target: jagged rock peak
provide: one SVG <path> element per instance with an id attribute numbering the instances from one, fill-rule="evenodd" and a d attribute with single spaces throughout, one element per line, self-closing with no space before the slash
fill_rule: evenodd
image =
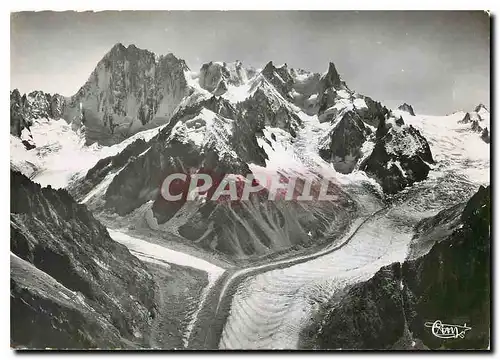
<path id="1" fill-rule="evenodd" d="M 272 73 L 273 72 L 275 68 L 273 62 L 274 61 L 269 61 L 265 66 L 262 71 L 263 74 L 270 73 Z"/>
<path id="2" fill-rule="evenodd" d="M 116 43 L 111 49 L 111 51 L 115 50 L 119 51 L 124 50 L 127 48 L 120 42 Z"/>
<path id="3" fill-rule="evenodd" d="M 487 128 L 484 128 L 481 136 L 481 139 L 485 142 L 489 144 L 491 141 L 491 140 L 489 132 Z"/>
<path id="4" fill-rule="evenodd" d="M 11 110 L 11 119 L 17 115 L 22 116 L 27 123 L 30 123 L 33 119 L 44 118 L 60 119 L 64 110 L 64 97 L 59 94 L 52 94 L 37 90 L 31 92 L 27 94 L 21 94 L 18 89 L 15 89 L 10 92 Z"/>
<path id="5" fill-rule="evenodd" d="M 327 83 L 327 86 L 332 86 L 336 88 L 338 88 L 342 83 L 340 76 L 333 62 L 330 62 L 329 65 L 327 73 L 325 75 L 325 79 Z"/>
<path id="6" fill-rule="evenodd" d="M 480 112 L 482 110 L 488 111 L 489 112 L 488 108 L 482 103 L 481 103 L 477 105 L 474 110 L 476 112 Z"/>
<path id="7" fill-rule="evenodd" d="M 189 70 L 184 60 L 176 57 L 173 53 L 169 53 L 165 55 L 159 55 L 149 50 L 138 48 L 135 44 L 131 44 L 126 47 L 121 43 L 116 43 L 106 54 L 101 61 L 107 61 L 126 60 L 134 62 L 142 60 L 153 63 L 157 64 L 168 63 L 179 63 L 184 70 Z"/>
<path id="8" fill-rule="evenodd" d="M 11 98 L 20 98 L 21 96 L 21 95 L 18 89 L 16 87 L 13 91 L 12 89 L 10 93 Z"/>
<path id="9" fill-rule="evenodd" d="M 463 123 L 467 123 L 471 121 L 471 116 L 469 112 L 467 112 L 464 117 L 460 122 Z"/>
<path id="10" fill-rule="evenodd" d="M 75 95 L 68 99 L 64 118 L 77 128 L 84 125 L 87 130 L 86 134 L 87 144 L 98 142 L 103 145 L 113 144 L 139 131 L 154 119 L 165 119 L 172 115 L 178 105 L 187 93 L 188 89 L 185 73 L 189 69 L 184 60 L 179 59 L 172 54 L 158 56 L 149 50 L 141 49 L 132 44 L 127 47 L 118 42 L 99 62 L 87 81 L 78 91 Z"/>
<path id="11" fill-rule="evenodd" d="M 404 111 L 409 113 L 410 115 L 415 116 L 415 115 L 413 107 L 405 102 L 406 103 L 404 103 L 398 107 L 398 110 Z"/>
<path id="12" fill-rule="evenodd" d="M 105 56 L 106 57 L 111 57 L 111 58 L 123 56 L 128 57 L 129 55 L 142 53 L 148 55 L 153 55 L 155 54 L 150 51 L 145 49 L 141 49 L 137 47 L 133 44 L 131 44 L 127 47 L 126 47 L 121 43 L 116 43 Z"/>

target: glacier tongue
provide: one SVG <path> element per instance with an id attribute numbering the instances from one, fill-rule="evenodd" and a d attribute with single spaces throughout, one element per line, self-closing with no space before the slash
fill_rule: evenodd
<path id="1" fill-rule="evenodd" d="M 359 231 L 352 232 L 339 242 L 348 241 L 347 245 L 332 253 L 304 263 L 287 268 L 270 271 L 248 278 L 239 287 L 233 299 L 231 310 L 218 347 L 224 349 L 297 349 L 300 332 L 311 320 L 314 311 L 327 302 L 333 292 L 340 290 L 346 286 L 370 278 L 382 265 L 405 259 L 407 246 L 412 236 L 411 227 L 397 229 L 396 219 L 386 218 L 382 214 L 371 219 L 364 225 L 358 222 L 353 228 L 360 226 Z"/>

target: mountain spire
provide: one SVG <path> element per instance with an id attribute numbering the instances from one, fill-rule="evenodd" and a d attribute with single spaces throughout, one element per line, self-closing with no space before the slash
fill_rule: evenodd
<path id="1" fill-rule="evenodd" d="M 340 77 L 340 76 L 333 62 L 330 62 L 329 65 L 328 70 L 325 76 L 326 83 L 327 87 L 331 87 L 332 85 L 335 89 L 336 88 L 340 87 L 342 83 Z"/>

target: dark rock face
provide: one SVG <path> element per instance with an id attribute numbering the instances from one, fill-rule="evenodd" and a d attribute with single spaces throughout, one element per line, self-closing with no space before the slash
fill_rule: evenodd
<path id="1" fill-rule="evenodd" d="M 227 92 L 227 87 L 225 83 L 226 82 L 221 81 L 215 90 L 214 93 L 215 96 L 219 96 Z"/>
<path id="2" fill-rule="evenodd" d="M 338 91 L 342 90 L 350 92 L 347 87 L 345 83 L 341 79 L 339 74 L 336 69 L 334 64 L 330 61 L 328 70 L 326 74 L 320 79 L 319 83 L 318 98 L 319 108 L 317 113 L 320 120 L 322 122 L 326 120 L 331 121 L 336 115 L 334 111 L 332 116 L 324 116 L 326 111 L 334 105 L 338 99 Z"/>
<path id="3" fill-rule="evenodd" d="M 360 165 L 360 169 L 365 171 L 369 175 L 374 177 L 381 185 L 385 193 L 393 194 L 414 183 L 426 179 L 430 169 L 428 163 L 434 163 L 428 143 L 418 130 L 410 126 L 402 125 L 388 126 L 385 121 L 379 123 L 376 135 L 376 142 L 373 151 L 367 159 Z"/>
<path id="4" fill-rule="evenodd" d="M 414 335 L 431 348 L 466 349 L 486 349 L 490 339 L 490 267 L 491 187 L 480 187 L 478 192 L 468 201 L 452 234 L 444 237 L 435 236 L 436 243 L 424 257 L 403 263 L 403 277 L 412 294 L 409 304 L 414 312 L 408 314 L 409 326 Z M 464 338 L 442 340 L 432 335 L 429 328 L 423 327 L 426 321 L 434 321 L 438 319 L 447 324 L 466 324 L 473 329 L 466 333 Z"/>
<path id="5" fill-rule="evenodd" d="M 27 100 L 26 104 L 25 112 L 26 116 L 30 119 L 45 118 L 51 118 L 57 120 L 61 118 L 61 115 L 64 111 L 65 104 L 64 103 L 64 99 L 61 95 L 57 94 L 52 95 L 41 91 L 33 91 L 27 95 L 26 100 Z"/>
<path id="6" fill-rule="evenodd" d="M 126 47 L 121 44 L 116 44 L 97 65 L 87 81 L 76 94 L 67 100 L 64 118 L 78 126 L 84 123 L 86 132 L 87 144 L 97 142 L 104 145 L 114 144 L 135 133 L 148 124 L 154 119 L 161 118 L 166 122 L 182 99 L 187 95 L 188 88 L 184 73 L 188 69 L 184 61 L 177 58 L 172 54 L 163 55 L 158 57 L 152 52 L 138 48 L 133 45 Z"/>
<path id="7" fill-rule="evenodd" d="M 471 122 L 471 116 L 469 112 L 467 112 L 462 120 L 460 120 L 460 123 L 467 123 Z"/>
<path id="8" fill-rule="evenodd" d="M 11 133 L 20 137 L 20 132 L 30 124 L 33 119 L 42 118 L 58 119 L 63 118 L 75 128 L 84 127 L 88 146 L 96 141 L 102 145 L 112 145 L 145 128 L 155 120 L 155 127 L 164 123 L 170 118 L 182 99 L 188 94 L 189 90 L 184 74 L 188 69 L 184 61 L 177 58 L 172 54 L 156 57 L 154 53 L 138 48 L 133 45 L 126 47 L 121 44 L 116 44 L 97 65 L 87 81 L 76 94 L 68 98 L 36 91 L 21 97 L 18 91 L 11 92 Z"/>
<path id="9" fill-rule="evenodd" d="M 15 136 L 20 137 L 23 129 L 29 129 L 31 122 L 27 117 L 26 112 L 27 102 L 26 95 L 21 96 L 21 95 L 17 89 L 10 92 L 10 133 Z"/>
<path id="10" fill-rule="evenodd" d="M 343 83 L 340 78 L 340 76 L 334 64 L 335 63 L 330 62 L 328 70 L 326 75 L 324 79 L 324 88 L 328 88 L 332 87 L 337 89 L 341 87 Z"/>
<path id="11" fill-rule="evenodd" d="M 478 120 L 473 120 L 471 126 L 471 130 L 475 132 L 482 132 L 483 130 L 481 126 L 479 124 Z"/>
<path id="12" fill-rule="evenodd" d="M 316 349 L 390 349 L 401 338 L 405 335 L 405 304 L 400 285 L 402 279 L 400 263 L 395 263 L 381 269 L 368 281 L 355 285 L 332 298 L 326 308 L 331 310 L 326 312 L 320 326 L 312 326 L 303 333 L 301 347 Z"/>
<path id="13" fill-rule="evenodd" d="M 324 159 L 331 162 L 334 166 L 336 170 L 342 173 L 350 173 L 354 168 L 361 155 L 360 149 L 364 142 L 365 142 L 370 131 L 364 124 L 359 115 L 351 111 L 345 113 L 340 121 L 330 134 L 331 141 L 328 149 L 320 149 L 320 156 Z"/>
<path id="14" fill-rule="evenodd" d="M 481 139 L 487 143 L 489 144 L 491 140 L 490 141 L 490 136 L 489 132 L 487 128 L 485 128 L 482 133 L 481 135 Z"/>
<path id="15" fill-rule="evenodd" d="M 429 252 L 436 242 L 451 235 L 456 228 L 460 226 L 461 216 L 466 204 L 464 203 L 458 203 L 456 205 L 441 211 L 435 216 L 422 220 L 414 227 L 415 233 L 410 245 L 407 260 L 410 260 L 418 258 Z"/>
<path id="16" fill-rule="evenodd" d="M 336 294 L 318 314 L 316 322 L 302 333 L 301 344 L 303 348 L 326 349 L 437 349 L 486 349 L 490 340 L 490 246 L 491 202 L 490 187 L 482 188 L 465 204 L 460 204 L 444 211 L 433 218 L 423 220 L 418 226 L 414 242 L 434 242 L 427 254 L 401 264 L 397 263 L 382 268 L 368 281 L 354 285 Z M 466 325 L 473 329 L 466 332 L 464 338 L 442 339 L 435 337 L 424 323 L 439 320 L 447 324 Z M 442 231 L 442 226 L 447 226 L 450 230 Z"/>
<path id="17" fill-rule="evenodd" d="M 127 147 L 124 151 L 133 156 L 129 157 L 122 152 L 119 157 L 128 161 L 111 160 L 115 165 L 110 169 L 117 169 L 124 165 L 126 166 L 114 177 L 105 194 L 105 206 L 121 215 L 125 215 L 148 201 L 156 201 L 153 210 L 160 223 L 164 223 L 182 206 L 182 202 L 165 204 L 160 193 L 161 184 L 168 175 L 175 173 L 186 173 L 186 169 L 208 169 L 216 173 L 232 173 L 245 175 L 250 173 L 247 164 L 238 159 L 222 155 L 208 142 L 199 147 L 184 137 L 182 133 L 173 133 L 174 127 L 178 124 L 183 124 L 201 117 L 201 110 L 206 109 L 229 118 L 236 116 L 236 109 L 225 100 L 213 97 L 177 112 L 168 125 L 154 138 L 148 144 L 140 143 Z M 148 148 L 150 149 L 141 156 L 136 156 Z M 96 171 L 92 168 L 89 173 Z"/>
<path id="18" fill-rule="evenodd" d="M 367 106 L 366 108 L 356 109 L 355 110 L 360 116 L 365 123 L 371 126 L 378 128 L 380 122 L 385 120 L 390 114 L 389 110 L 379 102 L 375 101 L 369 97 L 365 96 L 364 100 Z"/>
<path id="19" fill-rule="evenodd" d="M 10 133 L 15 136 L 22 137 L 23 143 L 29 151 L 37 145 L 34 143 L 29 129 L 32 124 L 34 119 L 44 118 L 57 120 L 61 118 L 65 107 L 64 98 L 58 94 L 53 95 L 39 91 L 34 91 L 28 94 L 21 95 L 19 91 L 16 89 L 10 92 Z M 28 131 L 22 136 L 24 128 Z"/>
<path id="20" fill-rule="evenodd" d="M 279 68 L 275 67 L 272 61 L 270 61 L 265 66 L 261 73 L 276 89 L 285 99 L 292 100 L 289 94 L 292 89 L 293 83 L 294 82 L 289 72 L 286 64 L 282 67 Z"/>
<path id="21" fill-rule="evenodd" d="M 137 156 L 146 150 L 149 146 L 147 142 L 141 139 L 138 139 L 132 143 L 117 155 L 104 158 L 99 160 L 95 166 L 88 171 L 85 177 L 82 181 L 77 183 L 71 188 L 69 190 L 72 194 L 77 196 L 88 193 L 96 186 L 105 179 L 106 176 L 117 171 L 127 164 L 129 161 L 133 161 Z"/>
<path id="22" fill-rule="evenodd" d="M 398 110 L 404 111 L 409 113 L 410 115 L 415 116 L 414 110 L 412 106 L 406 103 L 404 103 L 398 107 Z"/>
<path id="23" fill-rule="evenodd" d="M 478 113 L 483 110 L 489 112 L 489 111 L 484 104 L 480 103 L 481 104 L 478 104 L 474 110 L 474 111 Z"/>
<path id="24" fill-rule="evenodd" d="M 108 321 L 102 320 L 103 314 L 97 312 L 83 301 L 79 293 L 75 293 L 63 286 L 54 279 L 28 262 L 11 255 L 11 308 L 10 312 L 11 320 L 11 346 L 15 347 L 35 349 L 75 349 L 127 347 L 116 328 Z"/>
<path id="25" fill-rule="evenodd" d="M 142 347 L 148 343 L 148 330 L 155 313 L 154 294 L 155 284 L 143 264 L 122 245 L 113 241 L 104 226 L 100 224 L 84 206 L 76 203 L 66 190 L 54 190 L 50 188 L 42 188 L 17 172 L 11 172 L 11 250 L 12 254 L 11 277 L 11 317 L 17 320 L 11 324 L 11 341 L 14 346 L 25 346 L 37 348 L 126 347 Z"/>
<path id="26" fill-rule="evenodd" d="M 302 122 L 298 116 L 293 112 L 289 110 L 286 106 L 268 95 L 261 89 L 257 89 L 254 94 L 243 102 L 238 104 L 237 108 L 240 112 L 240 117 L 243 119 L 238 123 L 242 123 L 246 121 L 256 122 L 258 125 L 254 130 L 261 130 L 266 126 L 277 127 L 289 132 L 294 138 L 302 123 Z"/>
<path id="27" fill-rule="evenodd" d="M 219 90 L 217 95 L 221 95 L 226 91 L 222 91 L 222 87 L 227 89 L 224 83 L 223 85 L 225 79 L 229 79 L 230 75 L 229 71 L 224 67 L 220 64 L 211 62 L 207 64 L 204 64 L 201 68 L 199 78 L 199 83 L 202 88 L 214 93 L 217 90 Z"/>

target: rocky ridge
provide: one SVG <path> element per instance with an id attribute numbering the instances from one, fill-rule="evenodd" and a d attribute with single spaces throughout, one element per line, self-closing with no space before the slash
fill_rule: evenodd
<path id="1" fill-rule="evenodd" d="M 147 346 L 149 339 L 148 331 L 157 311 L 154 299 L 155 286 L 152 277 L 143 264 L 124 247 L 111 239 L 105 227 L 95 219 L 85 206 L 75 202 L 66 190 L 54 190 L 50 188 L 42 188 L 18 172 L 11 172 L 11 317 L 16 320 L 11 323 L 11 344 L 15 347 L 44 348 L 134 348 Z"/>
<path id="2" fill-rule="evenodd" d="M 479 133 L 482 140 L 487 143 L 490 143 L 491 140 L 489 126 L 490 128 L 490 113 L 484 104 L 480 104 L 471 112 L 466 112 L 464 117 L 458 122 L 464 124 L 470 124 L 470 129 L 471 131 Z"/>

